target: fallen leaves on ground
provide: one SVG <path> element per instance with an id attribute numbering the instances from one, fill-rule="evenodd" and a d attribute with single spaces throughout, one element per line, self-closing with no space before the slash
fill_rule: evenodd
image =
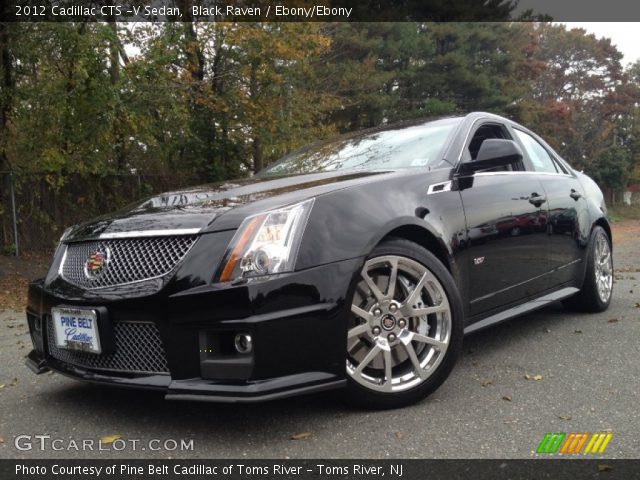
<path id="1" fill-rule="evenodd" d="M 608 323 L 617 323 L 618 321 L 618 319 L 616 318 L 612 318 L 608 320 Z"/>
<path id="2" fill-rule="evenodd" d="M 615 269 L 618 272 L 636 272 L 639 270 L 635 267 L 619 267 Z"/>
<path id="3" fill-rule="evenodd" d="M 115 435 L 109 435 L 101 437 L 99 440 L 102 445 L 108 445 L 121 438 L 122 438 L 122 436 L 118 434 L 113 434 Z"/>
<path id="4" fill-rule="evenodd" d="M 598 468 L 598 472 L 608 472 L 612 470 L 612 468 L 610 465 L 606 464 L 599 464 L 597 468 Z"/>
<path id="5" fill-rule="evenodd" d="M 26 277 L 18 273 L 10 272 L 0 278 L 0 310 L 24 310 L 27 301 L 28 281 Z"/>
<path id="6" fill-rule="evenodd" d="M 578 334 L 582 334 L 583 333 L 582 330 L 577 329 L 573 331 L 575 332 L 574 333 Z"/>
<path id="7" fill-rule="evenodd" d="M 543 376 L 539 374 L 532 375 L 528 374 L 525 374 L 524 377 L 525 379 L 530 380 L 539 381 L 543 379 Z"/>
<path id="8" fill-rule="evenodd" d="M 403 436 L 402 432 L 395 432 L 395 435 L 398 440 L 402 439 L 403 437 Z"/>
<path id="9" fill-rule="evenodd" d="M 493 384 L 493 381 L 491 380 L 486 380 L 481 383 L 482 388 L 487 386 Z"/>
<path id="10" fill-rule="evenodd" d="M 17 377 L 14 377 L 11 381 L 9 385 L 10 386 L 15 386 L 18 382 L 18 381 Z"/>
<path id="11" fill-rule="evenodd" d="M 512 397 L 506 395 L 502 397 L 502 400 L 511 402 L 512 401 Z"/>
<path id="12" fill-rule="evenodd" d="M 297 433 L 291 436 L 291 440 L 302 440 L 307 438 L 311 436 L 311 432 L 299 432 L 301 433 Z"/>
<path id="13" fill-rule="evenodd" d="M 4 438 L 0 436 L 0 445 L 5 443 L 5 442 Z"/>
<path id="14" fill-rule="evenodd" d="M 562 420 L 567 420 L 567 421 L 572 419 L 572 416 L 568 415 L 567 416 L 559 415 L 558 418 Z"/>

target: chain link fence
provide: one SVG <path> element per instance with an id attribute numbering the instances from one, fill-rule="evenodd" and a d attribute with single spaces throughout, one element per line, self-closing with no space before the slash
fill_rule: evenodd
<path id="1" fill-rule="evenodd" d="M 54 247 L 65 228 L 115 210 L 153 194 L 194 185 L 205 183 L 206 179 L 202 177 L 179 174 L 174 175 L 130 174 L 97 176 L 76 174 L 68 175 L 26 172 L 6 172 L 0 172 L 0 254 L 18 254 L 22 251 L 40 251 L 49 250 Z"/>

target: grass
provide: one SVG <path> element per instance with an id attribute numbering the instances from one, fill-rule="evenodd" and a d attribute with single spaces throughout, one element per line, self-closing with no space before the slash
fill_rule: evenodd
<path id="1" fill-rule="evenodd" d="M 608 206 L 608 217 L 610 221 L 614 223 L 619 222 L 625 220 L 640 220 L 640 204 L 636 204 L 629 206 L 627 205 L 618 204 L 614 205 Z"/>

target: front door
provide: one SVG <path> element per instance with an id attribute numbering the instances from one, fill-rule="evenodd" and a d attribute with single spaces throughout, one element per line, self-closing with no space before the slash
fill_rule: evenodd
<path id="1" fill-rule="evenodd" d="M 549 238 L 547 234 L 547 207 L 543 187 L 536 175 L 525 172 L 501 172 L 479 173 L 474 175 L 472 186 L 461 191 L 467 225 L 469 250 L 467 258 L 469 275 L 470 315 L 480 314 L 535 294 L 544 289 L 545 277 L 549 270 Z"/>
<path id="2" fill-rule="evenodd" d="M 468 246 L 467 254 L 463 258 L 468 272 L 469 316 L 479 315 L 537 294 L 544 289 L 550 268 L 549 261 L 550 244 L 547 228 L 548 206 L 545 193 L 537 174 L 526 169 L 525 162 L 514 166 L 487 172 L 477 173 L 467 180 L 465 187 L 460 192 L 466 218 Z M 463 151 L 462 161 L 474 161 L 484 140 L 492 138 L 513 139 L 513 133 L 501 122 L 488 121 L 475 124 L 470 134 L 468 144 Z"/>

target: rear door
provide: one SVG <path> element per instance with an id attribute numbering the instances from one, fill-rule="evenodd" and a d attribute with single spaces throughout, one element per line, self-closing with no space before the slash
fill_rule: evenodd
<path id="1" fill-rule="evenodd" d="M 573 281 L 577 275 L 577 269 L 582 258 L 585 241 L 581 234 L 580 225 L 590 223 L 584 216 L 588 216 L 587 206 L 583 196 L 582 188 L 579 182 L 562 163 L 557 159 L 551 149 L 529 132 L 514 126 L 512 130 L 527 157 L 528 168 L 537 173 L 546 194 L 549 210 L 548 233 L 550 237 L 550 265 L 553 272 L 549 280 L 549 287 Z"/>
<path id="2" fill-rule="evenodd" d="M 548 212 L 544 190 L 538 176 L 526 170 L 524 164 L 511 168 L 473 174 L 470 185 L 460 191 L 466 218 L 469 250 L 465 260 L 469 272 L 470 316 L 481 314 L 521 300 L 542 291 L 545 285 L 544 278 L 549 271 L 549 239 L 546 228 Z M 511 131 L 503 124 L 492 120 L 476 124 L 473 128 L 461 161 L 473 161 L 483 141 L 489 138 L 500 138 L 513 139 Z"/>

